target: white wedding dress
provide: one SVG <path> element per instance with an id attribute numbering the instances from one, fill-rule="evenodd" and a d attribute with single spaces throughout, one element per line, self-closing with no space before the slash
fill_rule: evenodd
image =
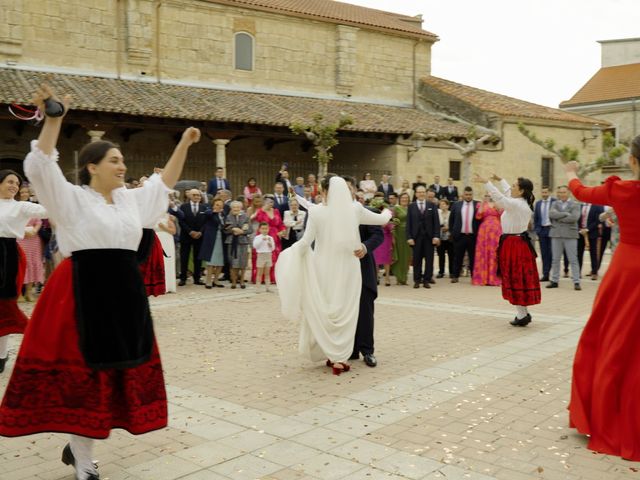
<path id="1" fill-rule="evenodd" d="M 390 219 L 389 213 L 375 214 L 353 200 L 351 192 L 345 181 L 339 177 L 332 177 L 326 205 L 316 205 L 310 208 L 307 226 L 303 238 L 281 253 L 276 264 L 275 271 L 282 311 L 285 318 L 300 323 L 299 351 L 314 361 L 329 359 L 334 362 L 346 362 L 352 354 L 357 324 L 362 280 L 359 260 L 353 253 L 361 247 L 358 225 L 385 225 Z"/>

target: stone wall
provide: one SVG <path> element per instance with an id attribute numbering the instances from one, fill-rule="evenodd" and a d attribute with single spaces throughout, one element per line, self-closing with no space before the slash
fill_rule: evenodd
<path id="1" fill-rule="evenodd" d="M 234 7 L 199 0 L 104 0 L 88 2 L 84 0 L 0 0 L 0 62 L 8 61 L 22 67 L 64 69 L 99 75 L 121 75 L 128 78 L 142 78 L 288 93 L 351 97 L 384 103 L 412 105 L 414 80 L 429 73 L 431 43 L 371 30 Z M 234 33 L 247 32 L 255 38 L 253 71 L 234 70 Z"/>
<path id="2" fill-rule="evenodd" d="M 640 38 L 632 38 L 630 39 L 626 39 L 606 41 L 601 41 L 601 59 L 602 67 L 640 63 Z"/>

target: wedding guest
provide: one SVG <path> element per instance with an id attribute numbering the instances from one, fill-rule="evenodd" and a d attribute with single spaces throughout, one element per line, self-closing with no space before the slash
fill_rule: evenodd
<path id="1" fill-rule="evenodd" d="M 409 195 L 410 204 L 414 199 L 415 193 L 414 189 L 411 188 L 410 183 L 408 179 L 406 179 L 402 181 L 401 188 L 397 191 L 398 197 L 405 193 Z"/>
<path id="2" fill-rule="evenodd" d="M 456 202 L 452 205 L 449 220 L 449 231 L 451 235 L 454 251 L 454 262 L 453 275 L 451 278 L 451 283 L 458 283 L 463 266 L 465 254 L 468 256 L 468 268 L 471 274 L 473 274 L 475 250 L 475 246 L 479 224 L 476 215 L 479 202 L 473 200 L 473 189 L 469 186 L 464 188 L 462 200 Z"/>
<path id="3" fill-rule="evenodd" d="M 445 260 L 448 264 L 448 269 L 449 277 L 452 277 L 453 273 L 454 260 L 453 257 L 453 245 L 449 229 L 450 203 L 446 198 L 442 198 L 439 203 L 440 237 L 440 244 L 437 248 L 439 267 L 437 278 L 443 278 L 445 269 Z"/>
<path id="4" fill-rule="evenodd" d="M 383 241 L 373 252 L 376 267 L 377 266 L 382 265 L 384 269 L 385 286 L 391 286 L 390 277 L 392 260 L 393 234 L 394 226 L 393 222 L 388 222 L 383 228 Z M 377 212 L 387 213 L 391 217 L 393 213 L 388 207 L 383 198 L 374 198 L 369 205 Z"/>
<path id="5" fill-rule="evenodd" d="M 270 271 L 273 265 L 272 260 L 272 254 L 275 249 L 275 243 L 273 239 L 269 234 L 269 224 L 263 221 L 259 226 L 258 234 L 254 237 L 252 245 L 253 246 L 253 250 L 257 252 L 256 269 L 257 267 L 256 284 L 265 283 L 265 291 L 270 292 L 269 288 L 271 283 L 269 271 Z"/>
<path id="6" fill-rule="evenodd" d="M 306 212 L 300 209 L 298 201 L 294 198 L 289 200 L 290 210 L 285 211 L 283 222 L 287 229 L 282 240 L 283 246 L 283 250 L 292 245 L 301 238 L 304 233 L 304 229 L 306 217 Z"/>
<path id="7" fill-rule="evenodd" d="M 311 191 L 310 192 L 310 196 L 315 199 L 318 195 L 319 192 L 317 180 L 315 175 L 310 173 L 307 177 L 307 181 L 306 186 L 310 187 Z"/>
<path id="8" fill-rule="evenodd" d="M 458 201 L 458 190 L 456 186 L 454 184 L 453 178 L 448 178 L 448 183 L 446 187 L 444 187 L 444 197 L 448 200 L 450 204 L 456 201 Z"/>
<path id="9" fill-rule="evenodd" d="M 440 226 L 437 207 L 428 201 L 425 186 L 418 186 L 416 190 L 416 201 L 409 206 L 407 218 L 407 243 L 412 247 L 413 265 L 414 288 L 419 288 L 421 283 L 425 288 L 431 288 L 430 284 L 433 276 L 433 269 L 434 249 L 439 244 Z"/>
<path id="10" fill-rule="evenodd" d="M 413 183 L 411 188 L 415 191 L 417 190 L 417 187 L 422 186 L 426 189 L 425 190 L 427 189 L 427 185 L 423 180 L 423 179 L 422 175 L 417 175 L 416 178 L 416 182 Z"/>
<path id="11" fill-rule="evenodd" d="M 43 221 L 39 218 L 31 218 L 26 225 L 23 238 L 17 240 L 18 244 L 21 248 L 26 258 L 26 269 L 23 282 L 24 293 L 23 298 L 28 302 L 34 302 L 35 286 L 44 282 L 43 246 L 39 234 Z M 31 195 L 29 188 L 24 185 L 20 190 L 19 197 L 21 201 L 26 202 L 30 201 Z"/>
<path id="12" fill-rule="evenodd" d="M 196 285 L 202 285 L 200 278 L 201 272 L 200 251 L 202 240 L 203 227 L 206 220 L 205 214 L 208 209 L 206 205 L 201 202 L 202 197 L 200 191 L 196 189 L 189 190 L 189 197 L 190 201 L 183 203 L 180 207 L 182 214 L 179 218 L 181 230 L 181 258 L 180 262 L 181 266 L 180 279 L 178 286 L 182 286 L 186 285 L 187 273 L 191 253 L 193 253 L 193 283 Z"/>
<path id="13" fill-rule="evenodd" d="M 411 259 L 411 247 L 407 244 L 406 229 L 407 215 L 410 202 L 410 195 L 406 192 L 399 195 L 399 204 L 392 209 L 393 213 L 393 219 L 395 226 L 393 230 L 393 253 L 392 257 L 394 261 L 391 267 L 391 273 L 396 279 L 397 285 L 407 285 L 408 272 Z"/>
<path id="14" fill-rule="evenodd" d="M 207 193 L 213 197 L 217 195 L 220 190 L 232 190 L 229 181 L 225 178 L 224 173 L 224 167 L 217 167 L 215 173 L 215 177 L 210 180 L 208 186 Z"/>
<path id="15" fill-rule="evenodd" d="M 483 201 L 479 206 L 478 210 L 476 214 L 476 219 L 480 221 L 476 243 L 472 281 L 473 285 L 501 286 L 501 280 L 497 272 L 498 267 L 497 262 L 497 251 L 502 231 L 500 220 L 502 209 L 497 208 L 490 195 L 486 193 Z"/>
<path id="16" fill-rule="evenodd" d="M 251 221 L 247 215 L 242 212 L 242 203 L 235 201 L 231 203 L 231 210 L 225 220 L 224 228 L 226 235 L 225 243 L 227 247 L 227 256 L 230 262 L 231 284 L 231 288 L 235 289 L 238 281 L 241 289 L 246 289 L 244 274 L 247 267 L 249 237 L 248 236 L 251 232 Z"/>
<path id="17" fill-rule="evenodd" d="M 262 190 L 258 187 L 256 179 L 254 177 L 250 177 L 247 181 L 247 183 L 243 191 L 244 196 L 249 206 L 251 206 L 253 200 L 256 195 L 262 195 Z"/>
<path id="18" fill-rule="evenodd" d="M 365 173 L 362 179 L 359 184 L 359 188 L 363 191 L 366 202 L 372 199 L 377 191 L 377 186 L 370 173 Z"/>
<path id="19" fill-rule="evenodd" d="M 270 275 L 271 283 L 275 284 L 276 282 L 274 269 L 279 255 L 282 250 L 282 245 L 281 240 L 285 233 L 286 228 L 282 221 L 279 211 L 274 208 L 274 198 L 269 196 L 264 198 L 264 203 L 262 209 L 258 211 L 255 220 L 260 223 L 264 222 L 269 225 L 269 235 L 274 239 L 274 249 L 272 252 L 272 263 L 273 265 L 270 270 Z"/>
<path id="20" fill-rule="evenodd" d="M 261 209 L 263 205 L 263 195 L 256 195 L 251 206 L 247 210 L 247 214 L 251 222 L 251 228 L 252 232 L 249 236 L 250 245 L 253 245 L 253 239 L 257 234 L 259 227 L 259 223 L 256 219 L 257 214 Z M 255 284 L 257 271 L 256 268 L 257 253 L 255 248 L 251 248 L 251 282 Z"/>
<path id="21" fill-rule="evenodd" d="M 389 202 L 389 195 L 394 192 L 393 185 L 389 182 L 389 178 L 390 178 L 388 174 L 382 174 L 381 181 L 378 187 L 377 191 L 383 193 L 385 201 Z"/>
<path id="22" fill-rule="evenodd" d="M 293 188 L 295 194 L 300 196 L 304 196 L 304 194 L 305 182 L 304 177 L 296 177 L 295 182 L 296 182 Z"/>
<path id="23" fill-rule="evenodd" d="M 212 210 L 206 211 L 203 227 L 203 233 L 201 246 L 199 252 L 199 260 L 205 262 L 206 267 L 205 288 L 210 289 L 214 287 L 223 288 L 224 286 L 219 281 L 219 277 L 225 262 L 224 248 L 225 234 L 224 230 L 225 218 L 223 211 L 224 204 L 221 198 L 213 199 Z"/>

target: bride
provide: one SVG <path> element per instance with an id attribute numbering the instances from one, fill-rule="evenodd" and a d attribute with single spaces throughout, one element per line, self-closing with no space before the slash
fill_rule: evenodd
<path id="1" fill-rule="evenodd" d="M 375 214 L 354 201 L 351 189 L 341 177 L 330 174 L 322 180 L 323 205 L 310 206 L 307 226 L 303 237 L 291 247 L 282 252 L 276 264 L 275 270 L 283 315 L 291 321 L 300 322 L 299 351 L 314 361 L 327 359 L 327 366 L 332 367 L 336 376 L 351 367 L 346 362 L 352 353 L 357 324 L 362 280 L 359 260 L 355 254 L 363 249 L 359 234 L 359 224 L 384 225 L 391 219 L 389 213 Z"/>

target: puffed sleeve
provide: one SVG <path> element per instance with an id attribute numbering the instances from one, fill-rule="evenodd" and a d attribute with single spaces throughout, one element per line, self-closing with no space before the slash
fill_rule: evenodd
<path id="1" fill-rule="evenodd" d="M 514 199 L 510 197 L 510 188 L 508 184 L 505 180 L 501 180 L 500 185 L 505 192 L 504 194 L 491 182 L 487 182 L 485 185 L 486 190 L 491 196 L 494 201 L 501 207 L 506 210 L 509 210 L 514 208 L 518 208 L 521 202 L 518 201 L 518 199 Z"/>
<path id="2" fill-rule="evenodd" d="M 382 226 L 387 224 L 391 219 L 391 212 L 388 210 L 386 210 L 381 213 L 375 213 L 365 208 L 365 207 L 358 203 L 357 213 L 358 219 L 359 224 L 364 225 L 375 225 Z"/>
<path id="3" fill-rule="evenodd" d="M 616 176 L 611 176 L 606 179 L 604 184 L 596 187 L 590 187 L 584 186 L 582 182 L 578 179 L 574 179 L 569 182 L 569 188 L 575 197 L 579 200 L 586 203 L 591 203 L 597 205 L 609 205 L 613 203 L 611 197 L 611 190 L 613 186 L 620 178 Z"/>
<path id="4" fill-rule="evenodd" d="M 58 164 L 59 153 L 56 149 L 50 156 L 46 155 L 39 149 L 37 140 L 32 140 L 31 149 L 24 162 L 24 171 L 36 194 L 41 205 L 48 212 L 48 216 L 58 224 L 65 225 L 69 224 L 83 204 L 82 199 L 84 192 L 81 187 L 71 184 L 64 176 Z"/>
<path id="5" fill-rule="evenodd" d="M 28 202 L 20 202 L 21 212 L 22 215 L 28 218 L 36 218 L 41 219 L 47 217 L 47 210 L 41 205 L 36 203 Z"/>
<path id="6" fill-rule="evenodd" d="M 126 190 L 127 194 L 132 195 L 137 205 L 141 221 L 144 228 L 153 228 L 168 209 L 169 200 L 168 195 L 172 190 L 166 186 L 161 176 L 157 174 L 153 174 L 144 184 L 142 187 L 129 190 Z"/>

